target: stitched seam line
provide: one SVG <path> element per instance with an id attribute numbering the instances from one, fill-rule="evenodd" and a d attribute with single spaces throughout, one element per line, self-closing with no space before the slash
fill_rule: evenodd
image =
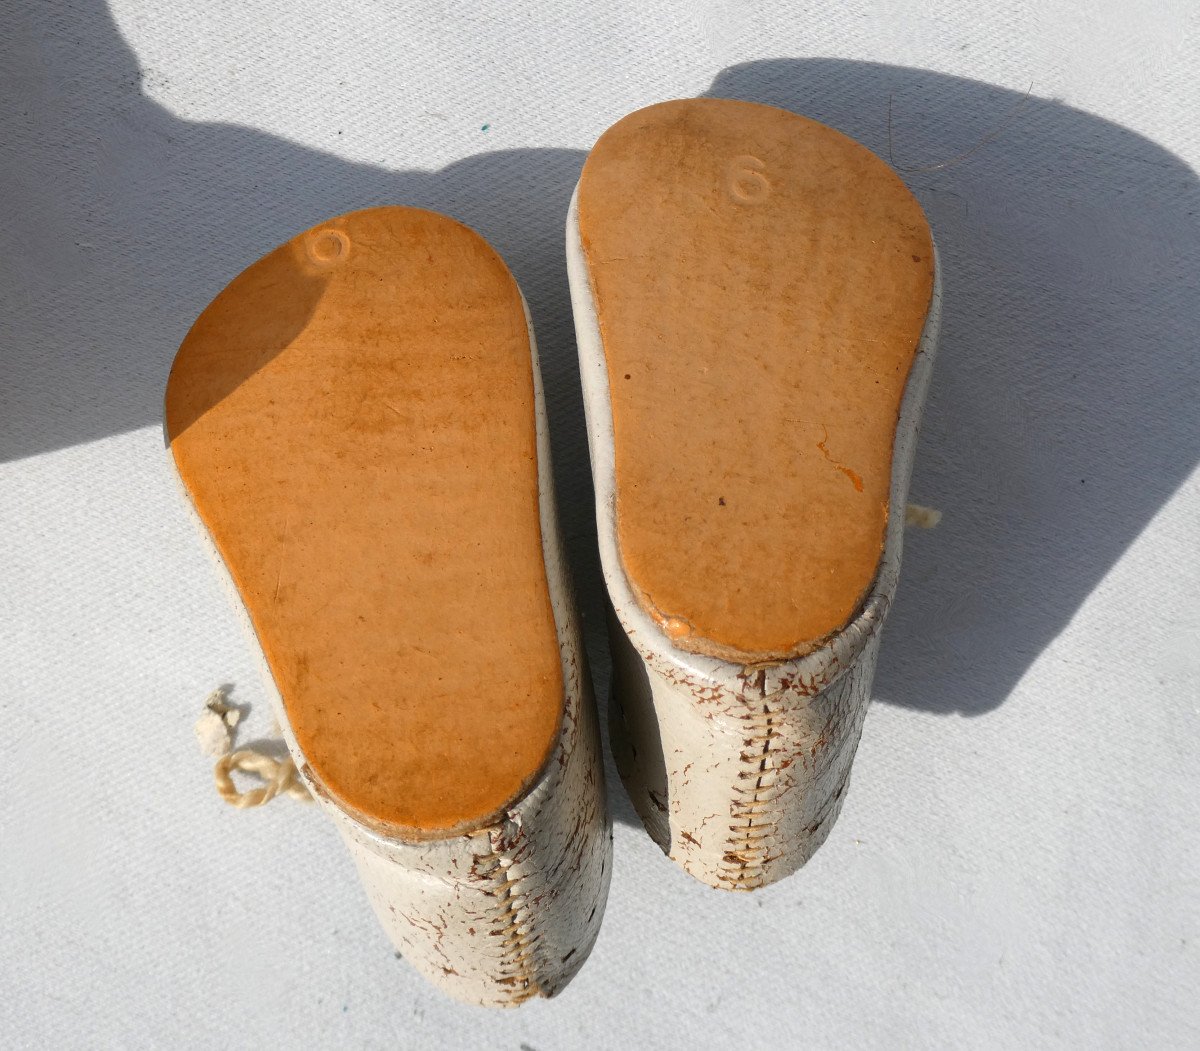
<path id="1" fill-rule="evenodd" d="M 719 868 L 719 878 L 735 889 L 752 889 L 763 885 L 766 865 L 776 858 L 767 852 L 777 830 L 778 809 L 772 805 L 777 797 L 779 771 L 773 764 L 777 740 L 781 735 L 776 726 L 778 713 L 773 712 L 769 702 L 764 700 L 761 710 L 748 719 L 750 733 L 740 754 L 742 769 L 738 772 L 732 789 L 734 801 L 731 807 L 730 837 Z"/>
<path id="2" fill-rule="evenodd" d="M 482 874 L 490 883 L 485 892 L 496 902 L 496 926 L 490 933 L 501 940 L 504 956 L 500 963 L 497 984 L 506 989 L 505 1000 L 519 1004 L 540 992 L 535 975 L 534 951 L 541 935 L 533 931 L 533 914 L 523 887 L 528 879 L 528 874 L 513 877 L 511 871 L 515 859 L 511 851 L 498 852 L 494 851 L 487 859 L 491 864 Z"/>

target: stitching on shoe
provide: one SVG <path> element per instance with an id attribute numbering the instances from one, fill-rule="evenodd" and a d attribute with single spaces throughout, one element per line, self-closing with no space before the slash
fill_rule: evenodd
<path id="1" fill-rule="evenodd" d="M 535 975 L 536 967 L 534 953 L 542 933 L 533 929 L 533 915 L 524 886 L 530 876 L 526 871 L 513 874 L 528 846 L 528 841 L 506 842 L 503 831 L 499 830 L 489 834 L 490 853 L 480 858 L 480 874 L 487 883 L 483 892 L 495 900 L 495 925 L 488 933 L 501 939 L 500 945 L 504 952 L 496 984 L 503 989 L 502 1002 L 516 1004 L 537 995 L 541 990 Z"/>
<path id="2" fill-rule="evenodd" d="M 777 742 L 782 735 L 778 726 L 781 712 L 771 705 L 774 698 L 764 698 L 760 710 L 746 717 L 749 732 L 740 755 L 741 767 L 732 786 L 731 823 L 729 828 L 732 835 L 725 848 L 718 870 L 718 878 L 732 889 L 751 890 L 764 884 L 766 866 L 776 858 L 769 854 L 769 846 L 774 841 L 779 818 L 779 808 L 775 806 L 780 770 L 775 764 Z"/>

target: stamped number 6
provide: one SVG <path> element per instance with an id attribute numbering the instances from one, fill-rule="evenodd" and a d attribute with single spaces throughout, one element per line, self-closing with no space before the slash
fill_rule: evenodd
<path id="1" fill-rule="evenodd" d="M 770 196 L 771 186 L 764 172 L 765 163 L 752 155 L 743 155 L 735 158 L 730 162 L 727 175 L 727 184 L 730 195 L 737 202 L 743 204 L 760 204 Z"/>

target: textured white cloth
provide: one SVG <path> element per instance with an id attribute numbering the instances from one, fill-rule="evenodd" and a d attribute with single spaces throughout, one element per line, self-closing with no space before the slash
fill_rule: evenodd
<path id="1" fill-rule="evenodd" d="M 416 2 L 8 0 L 0 11 L 0 527 L 0 1028 L 5 1046 L 534 1048 L 1196 1046 L 1200 1041 L 1200 602 L 1200 181 L 1200 9 L 1191 3 L 874 3 Z M 774 102 L 834 124 L 885 155 L 890 152 L 927 210 L 945 263 L 944 329 L 911 497 L 945 512 L 936 532 L 912 532 L 847 805 L 826 846 L 801 874 L 751 896 L 727 896 L 690 881 L 647 840 L 614 778 L 617 856 L 607 917 L 592 959 L 561 998 L 498 1015 L 447 1002 L 391 954 L 333 829 L 316 810 L 287 803 L 238 814 L 218 800 L 190 729 L 206 693 L 222 682 L 252 711 L 240 739 L 270 735 L 256 664 L 175 491 L 158 424 L 168 364 L 193 318 L 238 270 L 292 234 L 331 214 L 386 201 L 437 208 L 478 228 L 508 260 L 530 300 L 544 366 L 563 522 L 575 565 L 600 697 L 608 682 L 586 451 L 563 260 L 563 215 L 585 151 L 610 122 L 645 103 L 704 92 Z M 968 150 L 998 125 L 1032 83 L 1031 99 L 1000 137 L 948 170 L 920 171 Z"/>

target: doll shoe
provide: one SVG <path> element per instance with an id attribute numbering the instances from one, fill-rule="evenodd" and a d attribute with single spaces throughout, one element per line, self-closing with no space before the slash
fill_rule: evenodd
<path id="1" fill-rule="evenodd" d="M 935 248 L 921 208 L 894 172 L 870 151 L 829 127 L 771 106 L 697 98 L 654 105 L 624 118 L 601 137 L 584 166 L 567 221 L 567 254 L 595 489 L 599 544 L 612 615 L 614 751 L 625 785 L 652 838 L 691 875 L 715 887 L 751 890 L 799 869 L 823 842 L 841 809 L 870 693 L 881 629 L 898 580 L 908 482 L 935 347 L 940 298 Z"/>
<path id="2" fill-rule="evenodd" d="M 340 830 L 375 911 L 403 958 L 453 997 L 478 1004 L 505 1005 L 560 991 L 584 962 L 598 933 L 611 870 L 611 840 L 593 700 L 556 518 L 544 404 L 532 328 L 521 292 L 502 260 L 478 234 L 442 215 L 410 208 L 380 207 L 343 215 L 301 234 L 243 271 L 198 318 L 175 358 L 166 393 L 166 434 L 179 478 L 264 660 L 266 682 L 298 774 Z"/>

